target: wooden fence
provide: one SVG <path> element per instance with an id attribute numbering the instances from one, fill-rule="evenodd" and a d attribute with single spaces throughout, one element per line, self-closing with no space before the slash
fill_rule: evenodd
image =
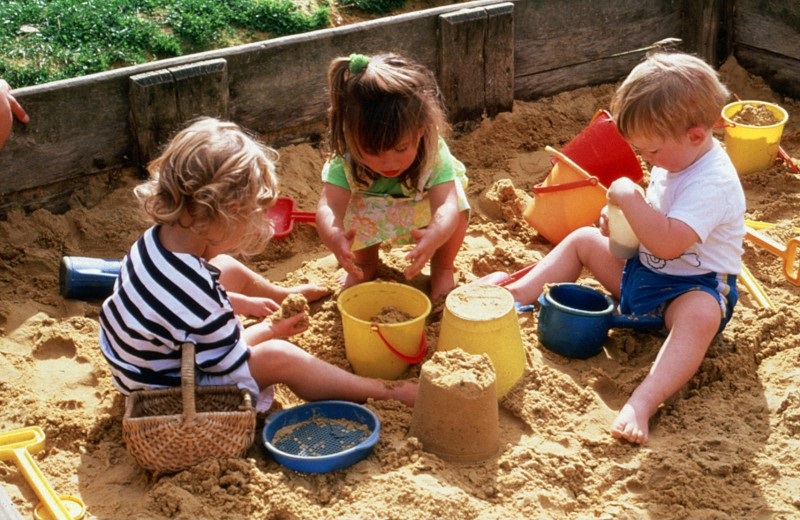
<path id="1" fill-rule="evenodd" d="M 182 57 L 16 90 L 15 94 L 31 116 L 29 125 L 18 124 L 0 156 L 0 217 L 12 208 L 66 210 L 69 197 L 91 175 L 108 175 L 122 167 L 141 166 L 179 125 L 198 114 L 226 117 L 260 134 L 277 146 L 294 141 L 321 138 L 327 106 L 326 71 L 332 58 L 356 52 L 367 54 L 391 50 L 407 55 L 436 71 L 453 122 L 493 115 L 512 109 L 513 99 L 530 100 L 583 86 L 620 81 L 655 42 L 669 38 L 681 38 L 683 48 L 718 66 L 731 53 L 750 71 L 764 77 L 778 92 L 800 98 L 800 3 L 762 0 L 480 0 Z"/>

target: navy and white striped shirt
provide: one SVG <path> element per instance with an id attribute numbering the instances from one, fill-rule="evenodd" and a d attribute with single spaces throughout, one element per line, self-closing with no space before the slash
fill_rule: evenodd
<path id="1" fill-rule="evenodd" d="M 113 293 L 103 304 L 100 313 L 100 347 L 110 366 L 115 386 L 127 396 L 132 390 L 180 386 L 181 344 L 189 341 L 195 345 L 197 367 L 202 371 L 216 375 L 228 374 L 247 361 L 249 350 L 242 334 L 243 330 L 224 289 L 218 282 L 219 271 L 199 257 L 188 254 L 174 253 L 165 249 L 158 239 L 158 225 L 147 230 L 134 244 L 124 259 Z"/>

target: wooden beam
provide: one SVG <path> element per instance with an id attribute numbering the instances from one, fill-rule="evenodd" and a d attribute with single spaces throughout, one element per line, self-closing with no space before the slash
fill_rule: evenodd
<path id="1" fill-rule="evenodd" d="M 514 5 L 508 2 L 485 8 L 488 16 L 487 23 L 486 40 L 484 46 L 484 72 L 485 109 L 488 116 L 493 117 L 501 112 L 511 111 L 513 107 L 514 95 Z"/>
<path id="2" fill-rule="evenodd" d="M 140 167 L 144 167 L 150 160 L 156 156 L 160 147 L 169 140 L 174 133 L 185 125 L 187 121 L 202 115 L 227 119 L 228 113 L 229 92 L 226 60 L 220 58 L 143 73 L 130 77 L 129 103 L 131 108 L 130 121 L 134 140 L 135 160 Z"/>
<path id="3" fill-rule="evenodd" d="M 508 2 L 499 4 L 447 13 L 440 16 L 439 75 L 439 84 L 448 107 L 451 122 L 480 118 L 484 113 L 493 116 L 502 111 L 509 111 L 513 105 L 514 83 L 514 60 L 513 3 Z"/>
<path id="4" fill-rule="evenodd" d="M 481 117 L 485 108 L 484 86 L 485 82 L 484 61 L 484 45 L 487 27 L 487 14 L 485 9 L 479 8 L 440 15 L 439 84 L 445 100 L 451 122 L 457 122 Z"/>

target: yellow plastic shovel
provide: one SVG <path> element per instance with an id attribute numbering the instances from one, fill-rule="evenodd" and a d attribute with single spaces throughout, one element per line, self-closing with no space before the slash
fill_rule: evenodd
<path id="1" fill-rule="evenodd" d="M 51 519 L 62 520 L 78 520 L 84 517 L 85 511 L 85 505 L 79 498 L 68 495 L 57 495 L 46 479 L 33 458 L 31 453 L 37 453 L 44 448 L 45 440 L 45 434 L 41 428 L 33 426 L 0 433 L 0 460 L 13 460 L 24 475 L 28 483 L 42 502 L 35 508 L 35 517 L 39 520 Z"/>
<path id="2" fill-rule="evenodd" d="M 782 259 L 783 274 L 790 283 L 800 286 L 800 272 L 797 266 L 797 253 L 800 246 L 800 238 L 796 237 L 789 239 L 785 247 L 782 246 L 771 239 L 758 233 L 747 227 L 746 230 L 746 236 L 750 241 L 776 256 Z"/>
<path id="3" fill-rule="evenodd" d="M 764 308 L 768 308 L 774 310 L 776 309 L 774 304 L 762 287 L 744 263 L 742 263 L 739 278 L 755 301 Z"/>

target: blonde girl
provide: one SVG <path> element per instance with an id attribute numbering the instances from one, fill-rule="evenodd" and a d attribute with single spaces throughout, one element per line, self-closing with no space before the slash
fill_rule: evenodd
<path id="1" fill-rule="evenodd" d="M 115 386 L 126 395 L 139 389 L 180 386 L 180 345 L 189 341 L 195 345 L 198 384 L 235 384 L 250 391 L 262 411 L 270 407 L 274 383 L 283 383 L 305 400 L 342 399 L 357 401 L 394 398 L 410 405 L 415 401 L 416 385 L 409 383 L 391 387 L 381 381 L 363 378 L 318 359 L 282 338 L 305 329 L 303 314 L 274 323 L 268 319 L 244 329 L 238 314 L 269 315 L 272 307 L 290 292 L 300 292 L 312 299 L 327 294 L 327 289 L 310 284 L 286 289 L 275 286 L 226 253 L 245 253 L 262 249 L 272 234 L 272 226 L 265 214 L 278 195 L 275 171 L 276 152 L 253 139 L 233 123 L 203 117 L 176 135 L 159 158 L 150 164 L 152 179 L 137 188 L 136 193 L 154 224 L 139 238 L 126 255 L 112 295 L 103 303 L 100 314 L 100 347 L 110 366 Z"/>

